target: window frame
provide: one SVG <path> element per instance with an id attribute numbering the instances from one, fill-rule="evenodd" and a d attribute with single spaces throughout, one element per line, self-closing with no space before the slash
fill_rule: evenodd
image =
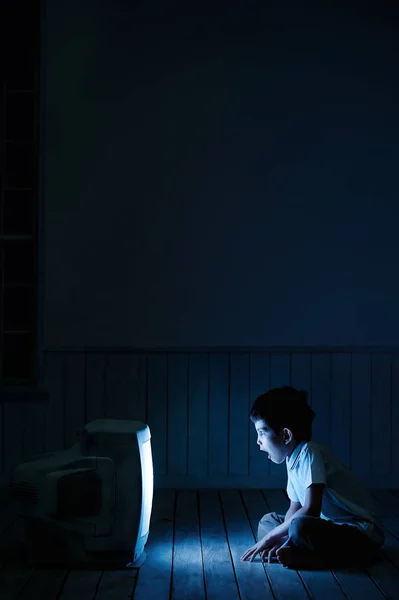
<path id="1" fill-rule="evenodd" d="M 16 3 L 12 0 L 5 0 L 1 13 L 3 54 L 6 62 L 1 82 L 2 100 L 1 104 L 2 132 L 0 139 L 1 146 L 0 199 L 0 248 L 4 246 L 4 241 L 29 239 L 32 243 L 33 257 L 33 269 L 32 278 L 29 284 L 32 288 L 31 305 L 32 314 L 29 333 L 31 337 L 29 350 L 25 355 L 29 369 L 29 377 L 11 379 L 3 370 L 3 353 L 0 347 L 0 403 L 6 401 L 22 401 L 44 399 L 43 339 L 44 302 L 43 291 L 44 270 L 43 265 L 43 229 L 42 180 L 43 160 L 42 151 L 43 105 L 41 98 L 44 76 L 42 42 L 43 6 L 40 0 L 21 0 Z M 31 234 L 15 235 L 4 233 L 4 198 L 8 191 L 26 189 L 31 192 Z M 16 140 L 20 141 L 24 140 L 33 146 L 30 156 L 27 173 L 31 176 L 28 188 L 19 187 L 18 172 L 14 182 L 9 184 L 7 173 L 7 144 Z M 0 346 L 3 346 L 4 335 L 7 330 L 7 324 L 4 317 L 4 254 L 1 248 L 0 255 L 0 303 Z M 10 120 L 5 112 L 10 108 L 9 100 L 13 97 L 16 102 L 16 108 L 13 112 L 15 131 L 22 134 L 18 137 L 10 138 Z M 20 122 L 27 124 L 26 137 L 18 121 L 18 114 L 23 115 Z M 30 117 L 21 111 L 21 107 L 33 111 Z M 22 94 L 28 94 L 28 102 L 17 103 L 22 99 Z M 15 53 L 12 46 L 16 46 L 18 54 L 15 65 Z M 20 44 L 25 32 L 28 32 L 22 45 Z"/>

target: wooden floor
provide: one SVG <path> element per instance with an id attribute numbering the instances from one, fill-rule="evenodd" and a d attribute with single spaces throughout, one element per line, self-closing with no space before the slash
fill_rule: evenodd
<path id="1" fill-rule="evenodd" d="M 386 530 L 386 541 L 380 560 L 368 570 L 298 571 L 284 569 L 281 565 L 241 562 L 240 555 L 253 544 L 258 521 L 263 514 L 272 511 L 284 513 L 289 505 L 284 492 L 279 490 L 212 490 L 186 491 L 156 490 L 146 560 L 140 570 L 110 571 L 31 568 L 19 559 L 22 536 L 21 520 L 17 516 L 17 508 L 3 496 L 0 520 L 0 545 L 1 557 L 0 580 L 0 600 L 112 600 L 134 598 L 134 600 L 198 600 L 247 600 L 270 599 L 285 600 L 308 599 L 323 600 L 338 599 L 369 600 L 385 598 L 399 599 L 399 491 L 373 491 L 376 506 Z"/>

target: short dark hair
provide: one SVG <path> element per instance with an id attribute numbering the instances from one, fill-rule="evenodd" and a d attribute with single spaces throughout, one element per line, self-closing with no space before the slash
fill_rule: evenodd
<path id="1" fill-rule="evenodd" d="M 304 441 L 310 441 L 312 436 L 312 423 L 315 417 L 315 413 L 307 402 L 308 392 L 304 390 L 298 390 L 290 386 L 286 386 L 278 388 L 273 388 L 256 398 L 252 406 L 250 413 L 250 417 L 253 422 L 263 419 L 268 426 L 278 435 L 285 427 L 291 430 L 297 442 Z"/>

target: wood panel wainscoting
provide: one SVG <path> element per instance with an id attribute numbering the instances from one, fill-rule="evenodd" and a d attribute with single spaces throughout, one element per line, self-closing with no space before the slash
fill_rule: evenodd
<path id="1" fill-rule="evenodd" d="M 399 349 L 326 348 L 200 349 L 143 349 L 47 349 L 44 353 L 44 382 L 49 394 L 46 402 L 1 402 L 0 407 L 0 443 L 1 486 L 8 487 L 13 467 L 32 456 L 69 447 L 78 440 L 78 432 L 86 423 L 99 418 L 132 419 L 145 421 L 151 428 L 155 486 L 163 488 L 284 488 L 286 477 L 285 466 L 271 464 L 257 447 L 254 427 L 249 419 L 249 409 L 256 396 L 272 387 L 290 384 L 309 391 L 309 402 L 316 411 L 312 438 L 327 444 L 361 478 L 372 488 L 399 488 Z"/>

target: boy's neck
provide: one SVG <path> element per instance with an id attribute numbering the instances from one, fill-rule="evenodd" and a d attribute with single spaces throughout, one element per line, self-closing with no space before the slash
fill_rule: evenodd
<path id="1" fill-rule="evenodd" d="M 294 440 L 292 440 L 289 445 L 290 447 L 287 456 L 288 460 L 291 457 L 294 451 L 300 443 L 301 442 L 297 442 Z M 292 443 L 292 447 L 291 445 Z"/>

